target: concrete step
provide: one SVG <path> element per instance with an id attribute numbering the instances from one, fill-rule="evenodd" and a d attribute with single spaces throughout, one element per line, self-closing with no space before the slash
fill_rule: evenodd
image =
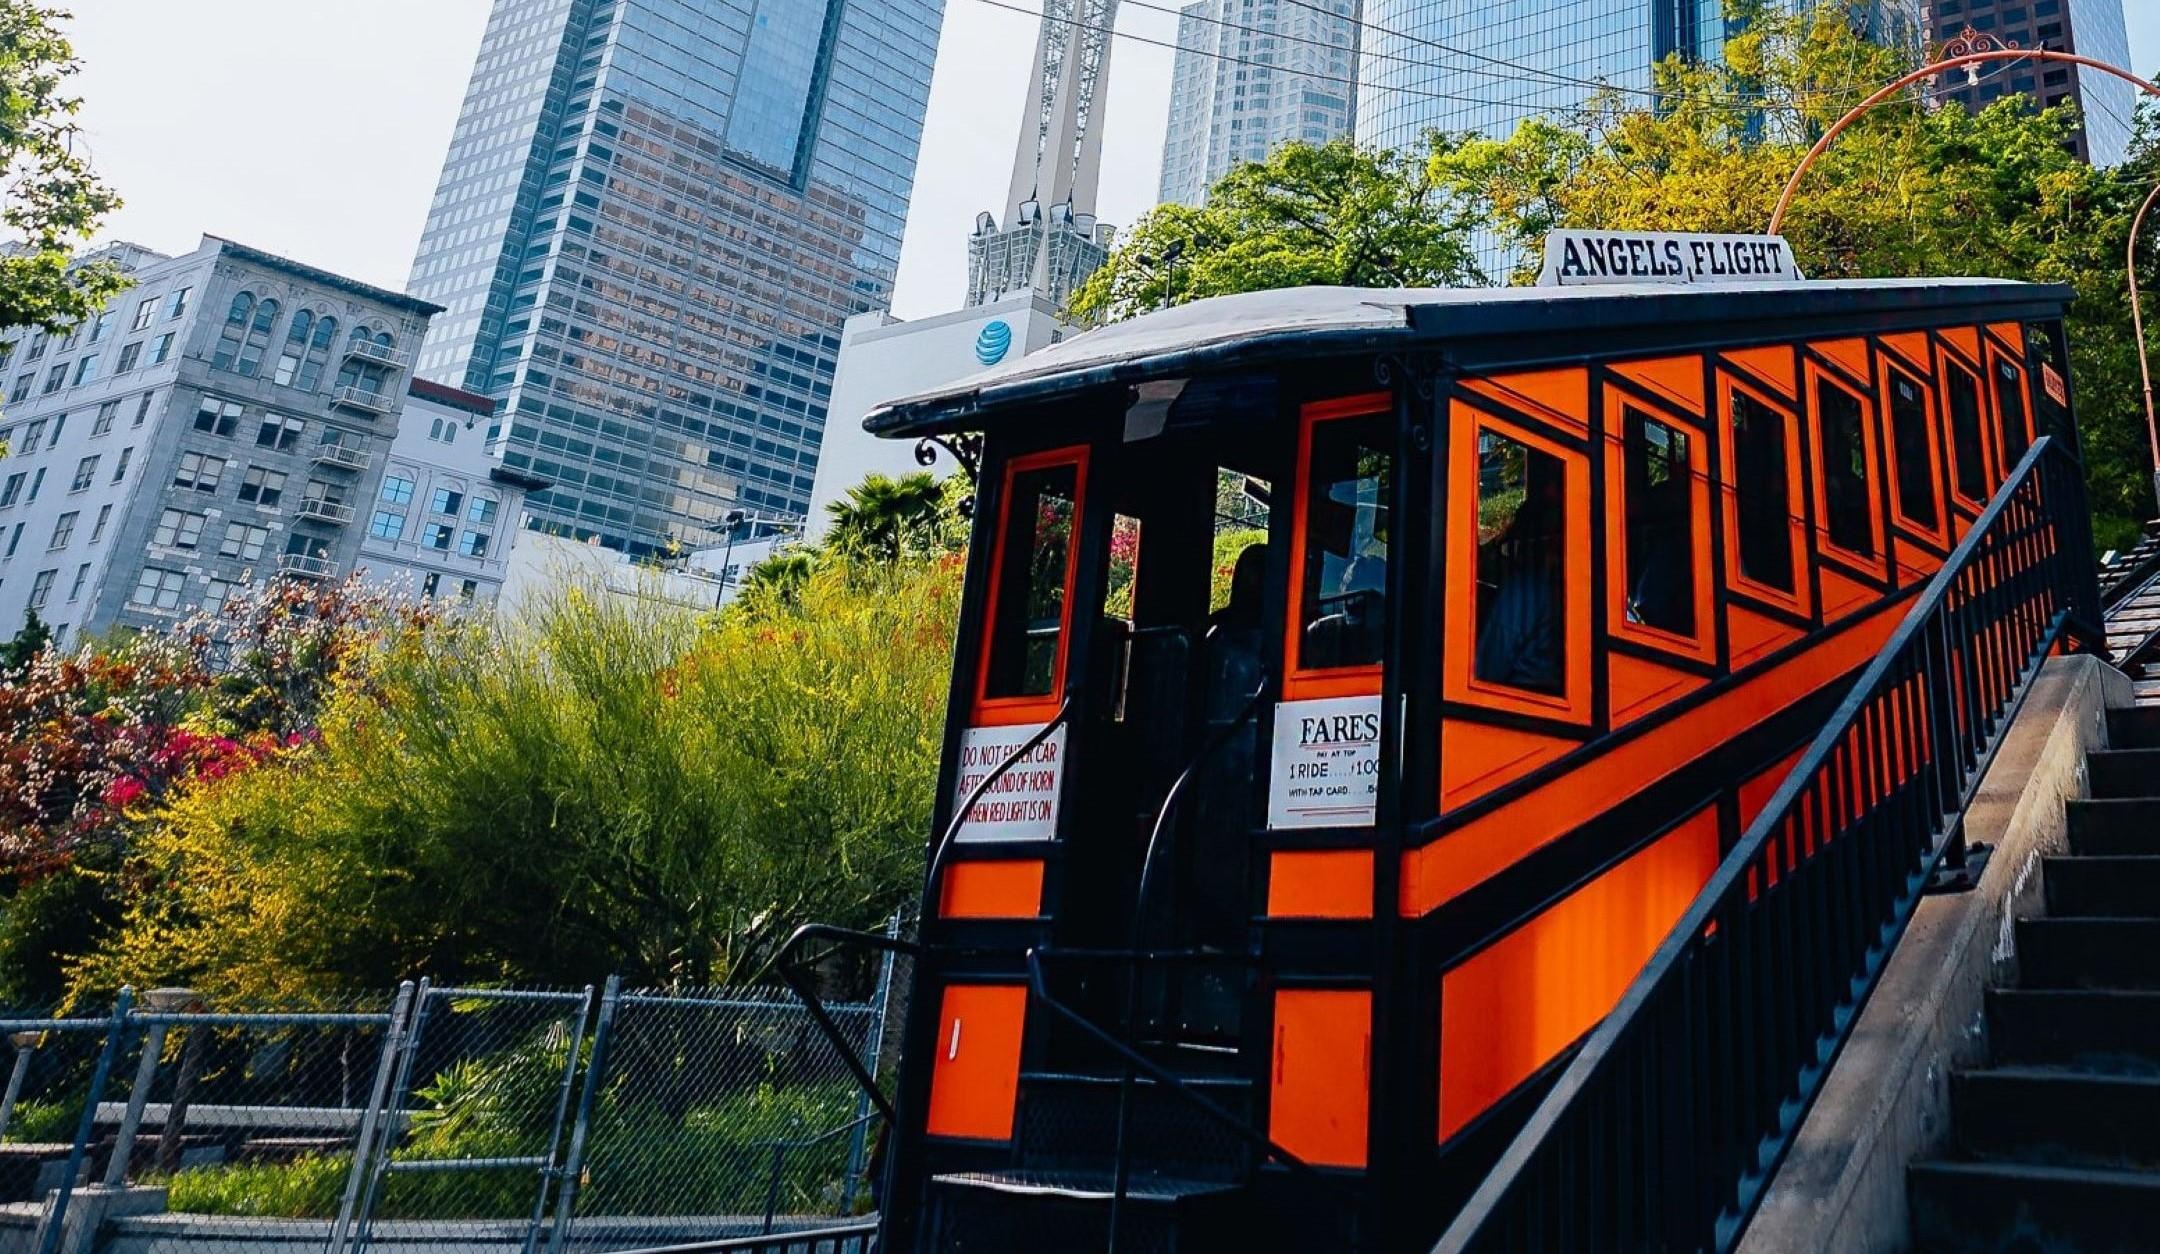
<path id="1" fill-rule="evenodd" d="M 2136 707 L 2109 709 L 2107 715 L 2109 747 L 2116 750 L 2139 749 L 2160 749 L 2160 710 Z"/>
<path id="2" fill-rule="evenodd" d="M 2066 805 L 2069 847 L 2074 855 L 2106 857 L 2137 855 L 2160 855 L 2160 799 L 2100 800 L 2072 799 Z M 2159 708 L 2147 712 L 2160 714 Z"/>
<path id="3" fill-rule="evenodd" d="M 2042 918 L 2017 920 L 2016 935 L 2020 987 L 2160 990 L 2160 918 Z"/>
<path id="4" fill-rule="evenodd" d="M 1999 1068 L 1951 1075 L 1952 1123 L 1958 1147 L 1968 1156 L 1981 1159 L 2122 1168 L 2160 1168 L 2160 1075 L 2107 1075 L 2056 1068 Z"/>
<path id="5" fill-rule="evenodd" d="M 1991 1057 L 1999 1066 L 2059 1066 L 2099 1072 L 2160 1075 L 2160 992 L 2074 990 L 1991 989 L 1986 992 L 1987 1037 Z"/>
<path id="6" fill-rule="evenodd" d="M 2049 917 L 2160 918 L 2160 856 L 2051 856 L 2043 859 L 2043 888 Z M 2149 837 L 2160 842 L 2160 832 L 2150 832 Z"/>
<path id="7" fill-rule="evenodd" d="M 1915 1248 L 1928 1254 L 1960 1254 L 1983 1251 L 1993 1254 L 2151 1254 L 2160 1238 L 2160 1173 L 2008 1163 L 1923 1161 L 1907 1169 Z"/>
<path id="8" fill-rule="evenodd" d="M 2160 748 L 2096 751 L 2087 754 L 2090 795 L 2097 799 L 2124 799 L 2160 796 Z"/>

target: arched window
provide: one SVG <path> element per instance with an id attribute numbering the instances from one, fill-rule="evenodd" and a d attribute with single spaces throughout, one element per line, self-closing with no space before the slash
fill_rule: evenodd
<path id="1" fill-rule="evenodd" d="M 351 355 L 351 351 L 363 345 L 373 342 L 373 333 L 369 327 L 363 324 L 355 327 L 348 345 L 348 355 L 336 378 L 336 386 L 341 387 L 357 385 L 362 371 L 361 361 Z"/>
<path id="2" fill-rule="evenodd" d="M 301 309 L 294 314 L 273 376 L 276 383 L 288 386 L 296 383 L 313 326 L 314 316 L 309 310 Z"/>
<path id="3" fill-rule="evenodd" d="M 234 297 L 227 319 L 221 331 L 211 364 L 213 369 L 232 370 L 239 353 L 247 325 L 254 312 L 255 299 L 251 292 L 242 291 Z"/>
<path id="4" fill-rule="evenodd" d="M 395 339 L 387 330 L 374 335 L 374 343 L 385 349 L 393 349 L 395 345 Z"/>
<path id="5" fill-rule="evenodd" d="M 277 300 L 265 298 L 256 304 L 254 315 L 249 323 L 236 366 L 237 372 L 245 376 L 253 376 L 259 373 L 260 364 L 267 351 L 280 308 Z"/>
<path id="6" fill-rule="evenodd" d="M 318 388 L 337 330 L 337 321 L 328 315 L 317 318 L 299 373 L 297 384 L 302 390 L 312 392 Z"/>

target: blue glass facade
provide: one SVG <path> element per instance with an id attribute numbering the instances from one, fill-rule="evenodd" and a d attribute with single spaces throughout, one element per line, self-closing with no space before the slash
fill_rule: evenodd
<path id="1" fill-rule="evenodd" d="M 538 526 L 642 553 L 676 542 L 693 548 L 720 542 L 729 510 L 793 515 L 807 508 L 842 323 L 848 315 L 888 304 L 921 133 L 943 0 L 496 0 L 415 263 L 409 288 L 447 307 L 421 354 L 420 372 L 505 401 L 496 445 L 504 462 L 556 485 L 527 499 Z"/>

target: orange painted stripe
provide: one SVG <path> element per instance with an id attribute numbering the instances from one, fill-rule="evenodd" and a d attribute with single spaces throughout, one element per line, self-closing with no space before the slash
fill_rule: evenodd
<path id="1" fill-rule="evenodd" d="M 1509 804 L 1471 821 L 1404 855 L 1399 904 L 1402 915 L 1413 917 L 1432 911 L 1731 738 L 1736 729 L 1755 726 L 1845 676 L 1874 657 L 1909 607 L 1902 600 L 1855 619 L 1820 644 L 1717 696 L 1652 734 L 1636 737 Z"/>
<path id="2" fill-rule="evenodd" d="M 1271 853 L 1266 914 L 1275 918 L 1364 919 L 1373 917 L 1375 861 L 1371 850 L 1281 850 Z"/>
<path id="3" fill-rule="evenodd" d="M 943 918 L 1032 918 L 1040 916 L 1045 864 L 1040 860 L 1015 860 L 976 860 L 955 862 L 944 871 L 938 913 Z"/>

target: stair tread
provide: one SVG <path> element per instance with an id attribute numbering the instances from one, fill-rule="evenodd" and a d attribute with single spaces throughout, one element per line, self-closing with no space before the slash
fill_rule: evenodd
<path id="1" fill-rule="evenodd" d="M 1107 1171 L 1055 1171 L 1016 1169 L 1008 1170 L 947 1173 L 931 1177 L 935 1184 L 1021 1195 L 1062 1197 L 1077 1200 L 1109 1200 L 1116 1191 L 1115 1175 Z M 1160 1176 L 1136 1170 L 1129 1174 L 1124 1195 L 1130 1200 L 1171 1202 L 1186 1198 L 1237 1193 L 1243 1186 L 1231 1182 Z"/>
<path id="2" fill-rule="evenodd" d="M 1913 1162 L 1912 1172 L 1948 1177 L 1960 1177 L 2008 1182 L 2022 1178 L 2063 1183 L 2086 1183 L 2160 1193 L 2160 1171 L 2100 1166 L 2068 1166 L 1997 1159 L 1979 1160 L 1928 1158 Z"/>
<path id="3" fill-rule="evenodd" d="M 1966 1081 L 2115 1086 L 2131 1086 L 2160 1091 L 2160 1074 L 2103 1072 L 2068 1066 L 2023 1063 L 2017 1064 L 1959 1069 L 1955 1074 Z"/>

